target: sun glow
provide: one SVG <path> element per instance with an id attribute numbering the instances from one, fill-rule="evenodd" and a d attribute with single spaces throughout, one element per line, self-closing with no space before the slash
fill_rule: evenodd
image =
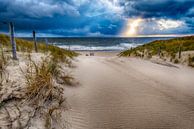
<path id="1" fill-rule="evenodd" d="M 137 19 L 131 19 L 127 20 L 127 22 L 125 26 L 124 30 L 121 35 L 125 37 L 129 37 L 137 35 L 137 30 L 140 24 L 143 20 L 144 19 L 139 18 Z"/>

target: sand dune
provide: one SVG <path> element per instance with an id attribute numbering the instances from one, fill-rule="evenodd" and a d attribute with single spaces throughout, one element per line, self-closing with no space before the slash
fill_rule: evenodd
<path id="1" fill-rule="evenodd" d="M 92 57 L 80 56 L 76 63 L 77 67 L 73 73 L 81 85 L 76 88 L 70 88 L 66 89 L 68 97 L 68 101 L 71 107 L 68 118 L 72 129 L 143 129 L 147 128 L 184 129 L 189 129 L 194 128 L 194 70 L 190 68 L 182 66 L 170 67 L 167 65 L 163 65 L 143 60 L 132 58 L 121 58 L 108 56 L 94 56 Z"/>

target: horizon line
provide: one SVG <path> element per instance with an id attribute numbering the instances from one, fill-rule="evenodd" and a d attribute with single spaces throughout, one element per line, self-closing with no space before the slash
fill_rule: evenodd
<path id="1" fill-rule="evenodd" d="M 141 38 L 152 37 L 179 37 L 194 36 L 194 34 L 158 34 L 142 35 L 133 35 L 129 36 L 113 35 L 105 35 L 89 36 L 72 36 L 74 35 L 70 36 L 58 35 L 52 34 L 40 33 L 35 34 L 38 35 L 35 37 L 44 38 L 56 38 L 54 37 L 58 38 L 56 37 L 61 38 L 77 38 L 75 37 L 82 38 L 91 38 L 89 37 L 94 38 L 92 37 L 97 38 L 139 38 L 143 37 Z M 15 36 L 15 37 L 20 38 L 29 38 L 33 36 L 29 33 L 17 33 L 16 31 Z M 0 32 L 0 34 L 10 35 L 9 34 L 9 33 Z"/>
<path id="2" fill-rule="evenodd" d="M 144 35 L 128 36 L 103 36 L 105 35 L 101 36 L 60 36 L 62 35 L 56 36 L 47 36 L 45 35 L 39 36 L 37 32 L 37 37 L 42 38 L 142 38 L 151 37 L 149 38 L 154 37 L 161 37 L 161 38 L 165 37 L 169 38 L 167 37 L 176 37 L 174 38 L 179 37 L 194 36 L 194 34 L 178 34 L 162 35 Z M 14 37 L 23 38 L 30 38 L 33 36 L 16 36 Z"/>

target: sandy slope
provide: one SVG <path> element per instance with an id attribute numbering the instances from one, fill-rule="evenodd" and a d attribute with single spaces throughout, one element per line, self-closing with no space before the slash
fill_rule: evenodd
<path id="1" fill-rule="evenodd" d="M 174 67 L 173 66 L 169 67 L 165 65 L 156 64 L 149 61 L 131 58 L 104 57 L 96 56 L 92 57 L 80 56 L 76 63 L 77 67 L 73 73 L 82 86 L 75 88 L 70 88 L 66 90 L 68 98 L 68 101 L 72 109 L 69 112 L 68 120 L 73 129 L 133 129 L 156 128 L 189 129 L 194 128 L 194 69 L 182 66 Z"/>

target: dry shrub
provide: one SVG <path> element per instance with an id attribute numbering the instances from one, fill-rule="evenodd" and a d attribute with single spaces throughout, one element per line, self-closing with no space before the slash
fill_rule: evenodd
<path id="1" fill-rule="evenodd" d="M 38 64 L 33 61 L 32 60 L 30 56 L 29 58 L 29 65 L 28 63 L 26 72 L 23 72 L 25 75 L 27 87 L 26 94 L 28 99 L 32 101 L 33 100 L 37 105 L 40 101 L 43 104 L 54 97 L 54 92 L 59 92 L 54 90 L 56 90 L 56 87 L 54 83 L 54 76 L 58 76 L 59 73 L 57 64 L 53 63 L 47 59 L 46 58 L 41 60 L 40 64 Z"/>
<path id="2" fill-rule="evenodd" d="M 6 72 L 6 67 L 7 69 L 9 57 L 4 55 L 3 49 L 1 49 L 0 60 L 0 85 L 2 85 L 3 81 L 8 79 L 8 76 Z"/>
<path id="3" fill-rule="evenodd" d="M 33 62 L 30 56 L 29 57 L 29 62 L 27 66 L 26 72 L 22 72 L 25 74 L 27 88 L 26 89 L 26 102 L 27 102 L 33 107 L 41 112 L 45 118 L 45 128 L 49 129 L 54 128 L 56 124 L 58 126 L 55 128 L 65 128 L 64 123 L 65 122 L 60 122 L 62 118 L 61 113 L 69 107 L 65 104 L 66 99 L 64 97 L 63 90 L 64 92 L 63 86 L 58 84 L 60 84 L 71 85 L 71 80 L 72 82 L 73 78 L 65 74 L 60 66 L 58 62 L 53 62 L 50 57 L 43 58 L 41 62 L 37 63 Z"/>
<path id="4" fill-rule="evenodd" d="M 174 61 L 175 64 L 178 64 L 179 62 L 178 58 L 177 60 L 176 58 Z"/>

